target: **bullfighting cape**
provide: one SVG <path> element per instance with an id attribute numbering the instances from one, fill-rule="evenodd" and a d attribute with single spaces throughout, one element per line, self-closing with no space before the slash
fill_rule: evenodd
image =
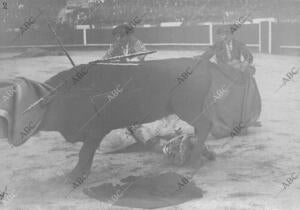
<path id="1" fill-rule="evenodd" d="M 217 68 L 211 68 L 212 80 L 211 87 L 206 100 L 206 109 L 205 113 L 212 123 L 212 127 L 211 134 L 216 138 L 221 138 L 230 136 L 234 129 L 238 127 L 247 128 L 257 121 L 261 112 L 261 98 L 254 77 L 249 75 L 245 76 L 243 73 L 236 69 L 230 68 L 223 69 Z"/>

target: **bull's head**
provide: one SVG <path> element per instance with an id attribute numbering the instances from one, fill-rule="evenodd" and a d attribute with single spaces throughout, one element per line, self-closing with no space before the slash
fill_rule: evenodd
<path id="1" fill-rule="evenodd" d="M 36 82 L 30 81 L 24 78 L 20 78 L 12 80 L 1 82 L 0 85 L 2 86 L 0 90 L 0 95 L 2 100 L 0 104 L 0 137 L 7 138 L 9 143 L 15 146 L 18 146 L 26 142 L 31 136 L 37 132 L 44 116 L 46 109 L 37 109 L 31 112 L 24 114 L 23 115 L 23 111 L 32 103 L 38 99 L 48 91 L 46 87 Z M 7 90 L 14 90 L 9 92 L 9 95 Z"/>

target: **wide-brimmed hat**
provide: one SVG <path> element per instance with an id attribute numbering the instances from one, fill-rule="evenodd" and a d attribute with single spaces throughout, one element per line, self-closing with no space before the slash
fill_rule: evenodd
<path id="1" fill-rule="evenodd" d="M 130 25 L 126 23 L 124 24 L 122 24 L 117 26 L 113 29 L 112 33 L 114 36 L 117 35 L 121 35 L 121 36 L 130 34 L 134 32 L 134 27 L 133 27 Z"/>

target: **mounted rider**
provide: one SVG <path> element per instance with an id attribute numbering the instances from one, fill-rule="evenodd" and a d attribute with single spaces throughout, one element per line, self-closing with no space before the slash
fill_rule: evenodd
<path id="1" fill-rule="evenodd" d="M 147 51 L 147 50 L 143 43 L 131 34 L 135 33 L 134 32 L 134 26 L 126 23 L 124 24 L 119 25 L 113 29 L 112 34 L 114 39 L 114 43 L 110 45 L 110 47 L 106 53 L 103 57 L 103 59 L 107 59 L 111 57 L 126 55 L 134 53 L 143 52 Z M 145 55 L 141 56 L 139 56 L 136 58 L 140 61 L 144 61 Z M 128 62 L 126 58 L 119 60 L 122 62 Z"/>

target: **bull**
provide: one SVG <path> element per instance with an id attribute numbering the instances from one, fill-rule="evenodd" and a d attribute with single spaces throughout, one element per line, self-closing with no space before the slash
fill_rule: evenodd
<path id="1" fill-rule="evenodd" d="M 203 155 L 209 159 L 214 159 L 214 154 L 205 147 L 205 141 L 211 129 L 211 124 L 208 118 L 203 114 L 206 98 L 210 88 L 212 77 L 209 69 L 217 68 L 214 63 L 202 62 L 191 69 L 196 60 L 192 58 L 179 58 L 162 60 L 148 61 L 138 64 L 116 64 L 108 63 L 79 65 L 69 70 L 58 73 L 45 82 L 45 86 L 56 87 L 63 83 L 65 84 L 46 107 L 45 112 L 38 127 L 39 131 L 59 131 L 68 142 L 83 142 L 79 155 L 79 159 L 77 164 L 70 174 L 72 180 L 89 173 L 91 168 L 95 152 L 104 136 L 112 130 L 127 127 L 137 121 L 147 123 L 160 119 L 169 115 L 174 114 L 194 127 L 197 140 L 193 150 L 194 154 Z"/>

